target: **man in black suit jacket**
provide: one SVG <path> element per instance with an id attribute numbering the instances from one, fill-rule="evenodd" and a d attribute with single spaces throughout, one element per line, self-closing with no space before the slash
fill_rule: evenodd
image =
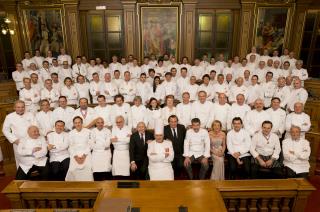
<path id="1" fill-rule="evenodd" d="M 148 158 L 147 154 L 148 144 L 147 142 L 150 140 L 154 140 L 154 135 L 150 132 L 146 131 L 146 127 L 144 123 L 140 121 L 137 125 L 137 131 L 131 135 L 130 140 L 129 149 L 130 155 L 130 159 L 131 167 L 130 165 L 131 172 L 131 176 L 136 180 L 145 180 L 147 176 L 148 164 Z"/>
<path id="2" fill-rule="evenodd" d="M 169 126 L 167 124 L 164 128 L 164 139 L 171 140 L 172 142 L 173 147 L 174 151 L 174 159 L 172 163 L 172 167 L 173 165 L 175 179 L 181 177 L 181 175 L 184 170 L 184 159 L 183 155 L 184 149 L 184 142 L 186 134 L 186 130 L 184 126 L 185 125 L 178 124 L 178 117 L 174 115 L 171 115 L 168 119 Z"/>

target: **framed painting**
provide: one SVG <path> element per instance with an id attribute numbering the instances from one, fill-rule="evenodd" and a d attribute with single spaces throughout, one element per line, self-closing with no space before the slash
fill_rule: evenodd
<path id="1" fill-rule="evenodd" d="M 283 47 L 286 43 L 286 35 L 289 17 L 289 8 L 283 7 L 284 8 L 276 7 L 258 7 L 258 13 L 256 26 L 255 45 L 259 51 L 264 49 L 268 49 L 270 53 L 275 50 L 282 52 Z"/>
<path id="2" fill-rule="evenodd" d="M 149 55 L 153 54 L 157 57 L 167 54 L 174 57 L 178 58 L 179 37 L 180 21 L 180 15 L 179 6 L 140 6 L 140 38 L 141 48 L 140 50 L 142 58 Z"/>
<path id="3" fill-rule="evenodd" d="M 46 55 L 48 50 L 52 51 L 54 56 L 58 55 L 60 47 L 64 47 L 64 28 L 62 24 L 62 14 L 60 8 L 52 8 L 48 9 L 27 9 L 23 10 L 25 27 L 25 31 L 27 38 L 27 45 L 34 53 L 34 50 L 39 49 L 42 55 Z"/>

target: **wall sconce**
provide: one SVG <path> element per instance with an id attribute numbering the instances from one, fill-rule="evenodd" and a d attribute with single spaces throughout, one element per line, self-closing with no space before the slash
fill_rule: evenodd
<path id="1" fill-rule="evenodd" d="M 14 33 L 14 30 L 10 29 L 8 25 L 9 23 L 10 25 L 11 21 L 9 18 L 4 18 L 4 23 L 1 24 L 1 32 L 4 36 L 5 35 L 8 33 L 11 35 L 14 35 L 15 31 Z"/>

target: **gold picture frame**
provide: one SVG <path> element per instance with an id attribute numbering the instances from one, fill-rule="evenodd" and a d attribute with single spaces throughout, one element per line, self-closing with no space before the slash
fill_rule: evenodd
<path id="1" fill-rule="evenodd" d="M 62 7 L 59 6 L 55 7 L 45 7 L 24 8 L 21 9 L 21 16 L 23 27 L 23 31 L 25 47 L 30 51 L 33 52 L 37 49 L 39 49 L 42 55 L 46 56 L 48 50 L 51 50 L 54 56 L 58 56 L 60 47 L 65 47 L 66 37 L 66 31 L 64 22 L 63 17 L 64 15 Z"/>
<path id="2" fill-rule="evenodd" d="M 268 49 L 270 54 L 273 50 L 278 50 L 280 54 L 287 45 L 288 47 L 290 34 L 291 28 L 290 30 L 292 19 L 292 10 L 291 5 L 276 5 L 264 6 L 266 5 L 259 6 L 259 4 L 256 8 L 256 16 L 253 45 L 257 48 L 258 52 L 262 52 L 263 49 Z M 285 19 L 285 21 L 282 20 Z"/>
<path id="3" fill-rule="evenodd" d="M 179 4 L 160 5 L 138 4 L 139 29 L 140 53 L 141 59 L 145 56 L 150 56 L 150 54 L 154 54 L 157 57 L 161 56 L 165 53 L 179 58 L 180 34 L 181 9 L 181 5 Z"/>

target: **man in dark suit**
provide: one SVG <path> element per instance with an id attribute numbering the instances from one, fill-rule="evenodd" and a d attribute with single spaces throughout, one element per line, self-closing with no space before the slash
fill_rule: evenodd
<path id="1" fill-rule="evenodd" d="M 164 128 L 164 139 L 171 140 L 172 142 L 173 147 L 174 151 L 174 159 L 172 163 L 172 167 L 173 165 L 175 179 L 181 177 L 182 173 L 184 170 L 184 159 L 183 155 L 184 149 L 184 142 L 186 134 L 186 130 L 184 126 L 185 125 L 178 124 L 178 117 L 175 115 L 171 115 L 168 119 L 169 126 L 167 124 Z"/>
<path id="2" fill-rule="evenodd" d="M 148 145 L 148 141 L 153 140 L 154 140 L 154 135 L 150 132 L 146 131 L 146 127 L 144 123 L 140 121 L 137 125 L 137 131 L 131 135 L 130 140 L 129 150 L 130 154 L 130 162 L 131 176 L 136 180 L 145 180 L 147 176 L 148 164 L 148 158 L 147 153 Z"/>

